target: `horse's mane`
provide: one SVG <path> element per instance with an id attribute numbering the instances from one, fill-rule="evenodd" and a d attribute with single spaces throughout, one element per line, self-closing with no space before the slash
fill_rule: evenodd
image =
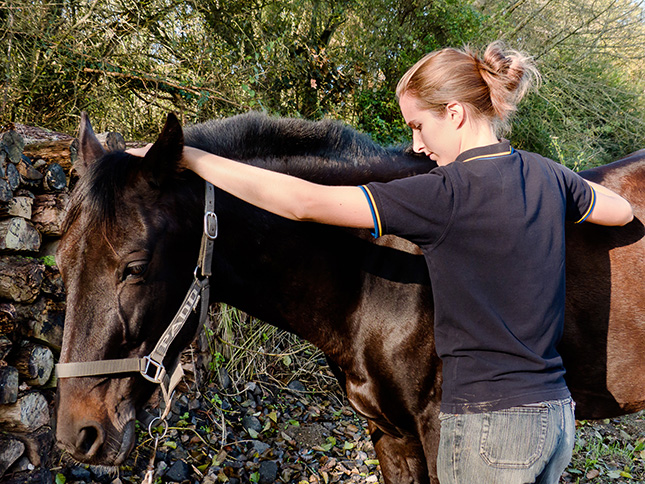
<path id="1" fill-rule="evenodd" d="M 426 156 L 416 155 L 408 148 L 402 146 L 384 147 L 376 143 L 368 136 L 339 121 L 328 120 L 312 121 L 295 118 L 278 118 L 255 112 L 224 119 L 208 121 L 185 129 L 185 144 L 226 157 L 272 170 L 283 172 L 323 184 L 356 184 L 371 181 L 383 181 L 429 170 L 433 167 Z"/>
<path id="2" fill-rule="evenodd" d="M 189 127 L 184 131 L 185 143 L 220 155 L 273 170 L 287 173 L 323 184 L 361 184 L 370 181 L 384 181 L 430 170 L 432 166 L 426 157 L 420 157 L 401 147 L 386 148 L 377 144 L 369 137 L 340 122 L 327 120 L 315 122 L 301 119 L 271 117 L 258 113 L 250 113 L 224 119 L 211 121 Z M 90 228 L 108 228 L 115 219 L 117 206 L 121 203 L 125 188 L 147 170 L 140 159 L 122 152 L 110 152 L 90 165 L 75 187 L 65 222 L 65 231 L 81 212 L 88 214 Z M 174 174 L 171 181 L 175 183 L 191 175 Z"/>

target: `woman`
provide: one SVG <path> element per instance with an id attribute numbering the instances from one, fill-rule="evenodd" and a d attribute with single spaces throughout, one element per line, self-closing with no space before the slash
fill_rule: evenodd
<path id="1" fill-rule="evenodd" d="M 630 205 L 618 195 L 537 154 L 514 150 L 506 140 L 499 141 L 498 134 L 537 74 L 530 60 L 517 52 L 505 50 L 500 43 L 492 43 L 481 58 L 471 52 L 447 48 L 427 55 L 407 72 L 396 89 L 404 120 L 413 129 L 413 150 L 425 154 L 439 165 L 429 173 L 387 183 L 371 183 L 361 187 L 329 187 L 249 166 L 189 147 L 184 148 L 184 165 L 213 184 L 253 204 L 287 218 L 374 230 L 376 237 L 386 233 L 403 236 L 421 247 L 428 265 L 435 302 L 435 334 L 437 350 L 443 362 L 441 443 L 437 460 L 440 483 L 556 483 L 570 459 L 575 435 L 573 404 L 564 380 L 564 368 L 556 347 L 562 333 L 564 317 L 564 220 L 612 225 L 626 225 L 633 217 Z"/>

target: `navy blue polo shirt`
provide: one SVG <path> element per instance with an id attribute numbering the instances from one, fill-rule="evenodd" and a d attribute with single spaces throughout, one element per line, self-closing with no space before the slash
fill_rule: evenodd
<path id="1" fill-rule="evenodd" d="M 556 348 L 563 331 L 565 296 L 565 219 L 580 223 L 592 212 L 595 199 L 594 191 L 581 177 L 565 167 L 539 155 L 511 148 L 507 140 L 497 144 L 465 151 L 450 165 L 435 168 L 428 173 L 386 183 L 371 183 L 362 187 L 373 210 L 376 237 L 386 233 L 406 238 L 421 247 L 428 266 L 435 304 L 435 337 L 437 351 L 443 362 L 442 411 L 448 413 L 484 412 L 570 396 L 564 378 L 565 370 Z"/>

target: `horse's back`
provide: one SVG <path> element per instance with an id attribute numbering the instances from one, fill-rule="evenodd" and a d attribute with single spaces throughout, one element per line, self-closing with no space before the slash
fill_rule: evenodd
<path id="1" fill-rule="evenodd" d="M 645 311 L 645 237 L 645 229 L 642 222 L 645 218 L 645 150 L 641 150 L 613 163 L 582 172 L 582 176 L 610 188 L 625 197 L 633 206 L 635 220 L 623 227 L 605 227 L 592 224 L 584 224 L 567 227 L 567 321 L 561 350 L 567 367 L 569 385 L 579 405 L 578 418 L 600 417 L 645 409 Z"/>

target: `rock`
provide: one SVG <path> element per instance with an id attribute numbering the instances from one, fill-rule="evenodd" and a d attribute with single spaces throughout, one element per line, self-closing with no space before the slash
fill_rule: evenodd
<path id="1" fill-rule="evenodd" d="M 164 481 L 182 482 L 190 479 L 191 474 L 192 470 L 190 466 L 186 462 L 182 460 L 178 460 L 169 468 L 164 477 Z"/>
<path id="2" fill-rule="evenodd" d="M 270 448 L 271 446 L 267 444 L 257 440 L 254 440 L 251 442 L 254 449 L 258 454 L 262 454 Z"/>
<path id="3" fill-rule="evenodd" d="M 80 480 L 88 483 L 91 479 L 91 474 L 89 470 L 83 467 L 75 466 L 70 469 L 70 476 L 75 480 Z"/>
<path id="4" fill-rule="evenodd" d="M 217 374 L 217 378 L 221 389 L 225 389 L 229 388 L 232 384 L 231 378 L 230 377 L 227 371 L 224 367 L 222 367 L 218 369 Z"/>
<path id="5" fill-rule="evenodd" d="M 293 380 L 288 384 L 288 388 L 294 391 L 299 392 L 306 392 L 306 388 L 305 387 L 301 382 L 297 380 Z"/>
<path id="6" fill-rule="evenodd" d="M 274 461 L 264 461 L 260 463 L 259 470 L 260 478 L 259 480 L 260 484 L 272 484 L 276 482 L 278 471 L 278 464 Z"/>
<path id="7" fill-rule="evenodd" d="M 242 422 L 243 427 L 248 431 L 250 429 L 258 433 L 262 432 L 263 427 L 261 423 L 258 418 L 251 415 L 247 415 L 243 417 Z"/>

